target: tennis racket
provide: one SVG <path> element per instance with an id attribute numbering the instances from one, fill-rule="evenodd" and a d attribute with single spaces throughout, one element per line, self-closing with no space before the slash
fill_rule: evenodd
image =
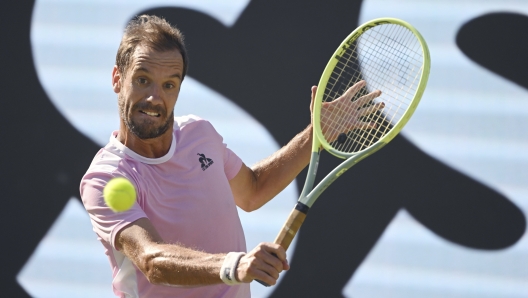
<path id="1" fill-rule="evenodd" d="M 352 32 L 340 45 L 332 56 L 321 77 L 315 96 L 313 110 L 313 138 L 311 158 L 305 184 L 298 201 L 274 242 L 287 249 L 306 218 L 307 212 L 325 189 L 352 166 L 380 149 L 395 137 L 401 130 L 415 111 L 427 84 L 430 67 L 430 55 L 425 41 L 418 31 L 405 21 L 392 18 L 380 18 L 364 23 Z M 321 147 L 335 156 L 346 160 L 333 170 L 314 187 Z"/>

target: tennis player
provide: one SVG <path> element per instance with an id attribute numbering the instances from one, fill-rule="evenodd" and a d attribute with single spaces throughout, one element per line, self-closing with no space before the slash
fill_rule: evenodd
<path id="1" fill-rule="evenodd" d="M 295 137 L 283 148 L 250 169 L 223 142 L 222 138 L 208 122 L 195 116 L 175 117 L 173 111 L 189 63 L 181 33 L 161 18 L 144 15 L 131 21 L 126 28 L 117 55 L 112 74 L 112 86 L 117 95 L 120 117 L 120 129 L 112 133 L 108 144 L 98 152 L 81 182 L 80 190 L 83 203 L 89 214 L 93 228 L 106 250 L 113 272 L 113 292 L 120 297 L 250 297 L 249 283 L 256 278 L 273 286 L 282 271 L 289 269 L 285 251 L 278 244 L 262 243 L 247 253 L 245 241 L 236 206 L 248 212 L 258 209 L 285 188 L 308 163 L 311 149 L 311 125 Z M 104 203 L 102 192 L 107 182 L 114 177 L 125 177 L 133 183 L 137 191 L 137 201 L 133 207 L 125 212 L 115 213 Z M 312 87 L 312 100 L 316 88 Z"/>

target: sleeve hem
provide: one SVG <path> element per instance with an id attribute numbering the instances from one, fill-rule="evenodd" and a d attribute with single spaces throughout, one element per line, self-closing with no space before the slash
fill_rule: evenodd
<path id="1" fill-rule="evenodd" d="M 119 232 L 136 221 L 142 218 L 146 218 L 148 219 L 149 218 L 143 215 L 138 215 L 140 216 L 134 216 L 121 221 L 121 222 L 114 227 L 111 232 L 111 239 L 110 237 L 111 242 L 110 244 L 114 249 L 118 250 L 115 245 L 116 237 Z"/>

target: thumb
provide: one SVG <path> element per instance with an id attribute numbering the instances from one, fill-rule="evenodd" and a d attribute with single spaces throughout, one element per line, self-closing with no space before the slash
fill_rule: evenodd
<path id="1" fill-rule="evenodd" d="M 314 102 L 317 89 L 317 86 L 312 86 L 311 89 L 311 98 L 310 111 L 313 111 Z"/>

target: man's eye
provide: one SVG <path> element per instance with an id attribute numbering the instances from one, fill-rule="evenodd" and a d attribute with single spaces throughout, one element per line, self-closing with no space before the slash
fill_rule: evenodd
<path id="1" fill-rule="evenodd" d="M 171 89 L 175 87 L 174 84 L 168 83 L 165 85 L 166 88 Z"/>
<path id="2" fill-rule="evenodd" d="M 147 82 L 148 81 L 144 78 L 139 78 L 138 81 L 139 84 L 146 84 Z"/>

